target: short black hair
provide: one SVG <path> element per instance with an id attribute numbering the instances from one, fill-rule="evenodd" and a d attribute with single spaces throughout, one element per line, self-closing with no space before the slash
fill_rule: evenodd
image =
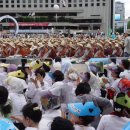
<path id="1" fill-rule="evenodd" d="M 117 78 L 120 78 L 120 73 L 124 71 L 123 68 L 122 68 L 118 66 L 117 67 L 114 71 L 114 73 L 115 73 Z"/>
<path id="2" fill-rule="evenodd" d="M 50 67 L 48 66 L 44 63 L 43 62 L 43 66 L 42 66 L 45 71 L 45 72 L 49 72 L 50 71 Z"/>
<path id="3" fill-rule="evenodd" d="M 1 113 L 5 116 L 10 113 L 11 113 L 12 108 L 11 105 L 12 104 L 7 103 L 9 104 L 5 105 L 8 99 L 8 93 L 9 95 L 7 88 L 3 87 L 5 86 L 0 86 L 0 103 L 1 109 Z"/>
<path id="4" fill-rule="evenodd" d="M 37 69 L 35 72 L 36 77 L 38 73 L 39 74 L 44 78 L 45 76 L 45 71 L 42 69 Z"/>
<path id="5" fill-rule="evenodd" d="M 81 94 L 89 94 L 91 90 L 91 89 L 90 85 L 86 82 L 83 82 L 78 84 L 76 89 L 75 92 L 76 96 L 77 96 Z"/>
<path id="6" fill-rule="evenodd" d="M 25 105 L 22 110 L 23 115 L 26 119 L 27 117 L 30 118 L 33 122 L 38 123 L 39 123 L 42 117 L 42 111 L 40 109 L 36 109 L 38 108 L 38 104 L 36 103 L 29 103 Z"/>
<path id="7" fill-rule="evenodd" d="M 3 58 L 1 59 L 0 60 L 1 63 L 6 63 L 6 57 L 1 56 L 0 58 Z"/>
<path id="8" fill-rule="evenodd" d="M 122 59 L 122 64 L 125 69 L 129 69 L 130 67 L 130 61 L 126 59 L 124 59 L 123 61 Z"/>
<path id="9" fill-rule="evenodd" d="M 93 122 L 95 117 L 93 116 L 80 116 L 79 119 L 81 120 L 82 124 L 81 125 L 87 126 L 91 123 Z"/>
<path id="10" fill-rule="evenodd" d="M 51 125 L 51 130 L 74 130 L 74 126 L 73 125 L 69 120 L 61 118 L 62 117 L 58 117 L 54 118 L 54 119 Z"/>
<path id="11" fill-rule="evenodd" d="M 58 57 L 55 58 L 55 62 L 61 62 L 62 61 L 61 57 L 56 56 Z"/>
<path id="12" fill-rule="evenodd" d="M 55 82 L 59 81 L 63 81 L 64 79 L 64 75 L 60 70 L 56 70 L 52 75 L 54 79 Z"/>
<path id="13" fill-rule="evenodd" d="M 85 75 L 83 76 L 85 76 L 83 80 L 84 82 L 88 82 L 90 80 L 91 76 L 92 75 L 88 72 L 87 72 L 83 74 Z"/>

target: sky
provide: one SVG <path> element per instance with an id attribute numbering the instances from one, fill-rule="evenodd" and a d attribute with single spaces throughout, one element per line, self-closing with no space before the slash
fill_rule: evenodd
<path id="1" fill-rule="evenodd" d="M 114 1 L 119 1 L 125 3 L 125 16 L 126 18 L 130 17 L 130 0 L 116 0 Z"/>

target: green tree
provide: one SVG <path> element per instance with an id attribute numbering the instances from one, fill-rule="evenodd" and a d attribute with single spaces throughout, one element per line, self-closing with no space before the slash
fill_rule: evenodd
<path id="1" fill-rule="evenodd" d="M 127 25 L 127 28 L 130 29 L 130 20 Z"/>
<path id="2" fill-rule="evenodd" d="M 124 33 L 124 27 L 119 27 L 121 28 L 117 28 L 116 27 L 115 32 L 118 32 L 120 34 Z"/>

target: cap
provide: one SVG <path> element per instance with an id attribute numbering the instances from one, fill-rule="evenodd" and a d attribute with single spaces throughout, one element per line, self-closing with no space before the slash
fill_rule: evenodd
<path id="1" fill-rule="evenodd" d="M 16 77 L 20 78 L 24 78 L 25 76 L 25 75 L 21 70 L 17 70 L 19 71 L 16 71 L 8 73 L 8 76 Z"/>
<path id="2" fill-rule="evenodd" d="M 29 66 L 31 69 L 35 70 L 41 67 L 42 66 L 42 62 L 39 60 L 34 60 L 36 61 L 32 61 Z"/>
<path id="3" fill-rule="evenodd" d="M 86 102 L 85 104 L 81 103 L 76 103 L 68 104 L 68 108 L 71 113 L 77 116 L 99 116 L 101 112 L 100 108 L 96 106 L 93 102 Z"/>

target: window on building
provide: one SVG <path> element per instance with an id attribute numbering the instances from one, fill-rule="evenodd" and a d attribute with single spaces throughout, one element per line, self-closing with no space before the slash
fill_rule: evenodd
<path id="1" fill-rule="evenodd" d="M 17 8 L 20 8 L 20 5 L 17 5 Z"/>
<path id="2" fill-rule="evenodd" d="M 48 4 L 46 4 L 45 7 L 48 7 Z"/>
<path id="3" fill-rule="evenodd" d="M 35 3 L 34 8 L 37 8 L 37 4 L 36 5 Z"/>
<path id="4" fill-rule="evenodd" d="M 28 7 L 31 8 L 31 5 L 29 3 Z"/>
<path id="5" fill-rule="evenodd" d="M 6 5 L 6 8 L 9 8 L 9 5 Z"/>
<path id="6" fill-rule="evenodd" d="M 77 4 L 74 4 L 74 7 L 77 7 Z"/>
<path id="7" fill-rule="evenodd" d="M 91 6 L 94 6 L 94 3 L 91 3 Z"/>
<path id="8" fill-rule="evenodd" d="M 0 0 L 0 3 L 3 3 L 3 0 Z"/>
<path id="9" fill-rule="evenodd" d="M 23 5 L 23 8 L 26 8 L 26 5 Z"/>
<path id="10" fill-rule="evenodd" d="M 68 7 L 72 7 L 71 4 L 68 4 Z"/>
<path id="11" fill-rule="evenodd" d="M 11 5 L 12 8 L 14 8 L 14 5 Z"/>
<path id="12" fill-rule="evenodd" d="M 104 3 L 106 0 L 103 0 Z"/>
<path id="13" fill-rule="evenodd" d="M 85 7 L 88 7 L 88 4 L 85 4 Z"/>
<path id="14" fill-rule="evenodd" d="M 60 3 L 60 0 L 57 0 L 57 3 Z"/>
<path id="15" fill-rule="evenodd" d="M 91 2 L 94 2 L 94 0 L 91 0 Z"/>
<path id="16" fill-rule="evenodd" d="M 6 0 L 6 3 L 10 3 L 8 2 L 10 1 Z"/>
<path id="17" fill-rule="evenodd" d="M 23 3 L 26 3 L 26 0 L 23 0 Z"/>
<path id="18" fill-rule="evenodd" d="M 82 7 L 82 4 L 79 4 L 79 7 Z"/>
<path id="19" fill-rule="evenodd" d="M 54 4 L 51 4 L 51 7 L 54 7 Z"/>
<path id="20" fill-rule="evenodd" d="M 97 3 L 97 6 L 100 6 L 100 3 Z"/>
<path id="21" fill-rule="evenodd" d="M 106 6 L 106 3 L 101 4 L 104 6 Z"/>
<path id="22" fill-rule="evenodd" d="M 39 3 L 43 3 L 43 0 L 40 0 Z"/>
<path id="23" fill-rule="evenodd" d="M 44 7 L 42 6 L 44 5 L 40 4 L 40 8 Z"/>
<path id="24" fill-rule="evenodd" d="M 34 0 L 34 3 L 37 3 L 37 0 Z"/>
<path id="25" fill-rule="evenodd" d="M 45 3 L 48 3 L 48 0 L 45 0 Z"/>
<path id="26" fill-rule="evenodd" d="M 72 1 L 73 0 L 68 0 L 68 3 L 71 3 Z"/>
<path id="27" fill-rule="evenodd" d="M 88 2 L 88 0 L 85 0 L 85 2 Z"/>
<path id="28" fill-rule="evenodd" d="M 98 3 L 100 0 L 97 0 Z"/>
<path id="29" fill-rule="evenodd" d="M 74 3 L 77 3 L 77 0 L 74 0 Z"/>
<path id="30" fill-rule="evenodd" d="M 79 0 L 80 4 L 82 1 L 83 0 Z"/>
<path id="31" fill-rule="evenodd" d="M 20 0 L 17 0 L 17 3 L 20 3 Z"/>
<path id="32" fill-rule="evenodd" d="M 0 5 L 0 8 L 3 8 L 3 5 Z"/>
<path id="33" fill-rule="evenodd" d="M 51 0 L 51 3 L 54 3 L 54 0 Z"/>
<path id="34" fill-rule="evenodd" d="M 11 0 L 11 3 L 14 3 L 14 0 Z"/>
<path id="35" fill-rule="evenodd" d="M 28 3 L 31 3 L 31 0 L 28 0 Z"/>

